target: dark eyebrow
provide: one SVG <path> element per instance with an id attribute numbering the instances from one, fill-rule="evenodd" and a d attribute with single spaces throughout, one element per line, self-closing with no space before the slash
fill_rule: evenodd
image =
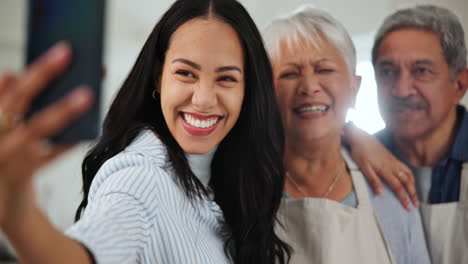
<path id="1" fill-rule="evenodd" d="M 417 60 L 412 64 L 417 65 L 427 65 L 432 66 L 434 64 L 431 60 L 425 59 L 421 59 L 423 60 Z"/>
<path id="2" fill-rule="evenodd" d="M 379 63 L 378 61 L 377 66 L 381 67 L 386 66 L 394 66 L 394 64 L 390 61 L 385 60 L 380 62 Z"/>
<path id="3" fill-rule="evenodd" d="M 220 67 L 216 69 L 216 71 L 217 73 L 229 71 L 237 71 L 241 73 L 242 73 L 241 69 L 239 67 L 233 66 L 222 66 L 224 67 Z"/>
<path id="4" fill-rule="evenodd" d="M 178 62 L 186 64 L 198 70 L 201 70 L 202 67 L 198 64 L 187 59 L 181 58 L 177 58 L 172 61 L 172 63 Z M 232 70 L 238 71 L 241 73 L 242 73 L 241 69 L 239 67 L 233 66 L 224 66 L 216 69 L 216 73 L 228 71 L 234 71 Z"/>
<path id="5" fill-rule="evenodd" d="M 198 70 L 201 70 L 201 66 L 198 64 L 189 60 L 181 58 L 177 58 L 172 61 L 172 63 L 178 62 L 186 64 Z"/>

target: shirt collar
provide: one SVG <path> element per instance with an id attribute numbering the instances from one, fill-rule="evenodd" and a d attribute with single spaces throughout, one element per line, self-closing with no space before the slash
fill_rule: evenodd
<path id="1" fill-rule="evenodd" d="M 154 132 L 150 130 L 143 130 L 139 134 L 125 150 L 127 152 L 134 151 L 149 157 L 159 166 L 166 169 L 173 170 L 166 147 L 160 140 Z M 193 154 L 185 153 L 187 160 L 192 171 L 202 184 L 207 188 L 211 178 L 211 162 L 218 146 L 216 146 L 206 154 Z"/>
<path id="2" fill-rule="evenodd" d="M 448 157 L 454 159 L 461 161 L 468 161 L 468 115 L 465 107 L 461 105 L 457 105 L 457 122 L 459 122 L 458 130 L 454 141 L 451 147 Z"/>
<path id="3" fill-rule="evenodd" d="M 463 105 L 458 105 L 456 111 L 457 109 L 457 122 L 459 122 L 458 130 L 456 134 L 455 139 L 452 144 L 448 153 L 443 159 L 438 162 L 438 165 L 443 165 L 450 159 L 462 161 L 468 161 L 468 114 L 466 109 Z M 401 160 L 403 160 L 396 147 L 392 133 L 387 128 L 380 132 L 382 143 L 388 148 Z"/>

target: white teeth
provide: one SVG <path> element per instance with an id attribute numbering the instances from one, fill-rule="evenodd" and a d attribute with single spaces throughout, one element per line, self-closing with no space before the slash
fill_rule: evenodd
<path id="1" fill-rule="evenodd" d="M 183 115 L 184 120 L 189 124 L 192 126 L 199 128 L 208 128 L 213 126 L 213 125 L 220 119 L 216 117 L 205 120 L 201 120 L 197 119 L 193 116 L 189 114 L 185 113 Z"/>
<path id="2" fill-rule="evenodd" d="M 322 105 L 318 106 L 310 106 L 299 108 L 296 109 L 296 112 L 301 113 L 309 113 L 324 112 L 328 110 L 329 108 L 330 107 L 325 105 Z"/>

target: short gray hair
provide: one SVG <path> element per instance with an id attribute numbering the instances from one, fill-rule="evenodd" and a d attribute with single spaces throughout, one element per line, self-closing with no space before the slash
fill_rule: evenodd
<path id="1" fill-rule="evenodd" d="M 464 31 L 458 17 L 448 9 L 431 5 L 422 5 L 399 10 L 386 18 L 377 33 L 372 50 L 372 61 L 375 66 L 378 55 L 378 50 L 381 43 L 385 36 L 394 31 L 401 29 L 410 28 L 419 29 L 432 32 L 439 36 L 441 47 L 443 51 L 443 55 L 449 67 L 453 80 L 466 67 L 467 61 L 467 51 L 465 42 Z"/>
<path id="2" fill-rule="evenodd" d="M 347 65 L 350 72 L 354 74 L 356 69 L 356 50 L 351 38 L 345 28 L 341 23 L 326 12 L 308 5 L 301 7 L 289 15 L 284 17 L 273 20 L 265 29 L 263 35 L 267 51 L 272 59 L 280 54 L 280 44 L 284 41 L 288 47 L 295 48 L 299 47 L 302 39 L 314 46 L 318 47 L 318 40 L 327 40 L 338 49 Z"/>

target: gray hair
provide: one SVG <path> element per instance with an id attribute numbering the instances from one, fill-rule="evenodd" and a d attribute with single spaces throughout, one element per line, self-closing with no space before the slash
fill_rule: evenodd
<path id="1" fill-rule="evenodd" d="M 459 20 L 455 14 L 448 9 L 431 5 L 421 5 L 415 7 L 403 9 L 397 11 L 385 19 L 376 36 L 372 50 L 372 61 L 374 66 L 378 56 L 378 51 L 380 44 L 387 34 L 400 29 L 410 28 L 419 29 L 435 33 L 439 36 L 441 47 L 443 51 L 443 55 L 449 67 L 453 80 L 466 67 L 467 61 L 467 52 L 464 35 L 464 31 Z"/>
<path id="2" fill-rule="evenodd" d="M 326 12 L 322 10 L 307 5 L 301 7 L 290 15 L 273 20 L 265 29 L 263 35 L 266 47 L 271 59 L 276 57 L 281 53 L 280 45 L 284 43 L 291 48 L 299 48 L 302 39 L 314 46 L 318 48 L 318 41 L 323 40 L 327 40 L 339 50 L 345 61 L 351 73 L 355 74 L 356 64 L 356 50 L 351 38 L 345 28 L 341 23 Z"/>

